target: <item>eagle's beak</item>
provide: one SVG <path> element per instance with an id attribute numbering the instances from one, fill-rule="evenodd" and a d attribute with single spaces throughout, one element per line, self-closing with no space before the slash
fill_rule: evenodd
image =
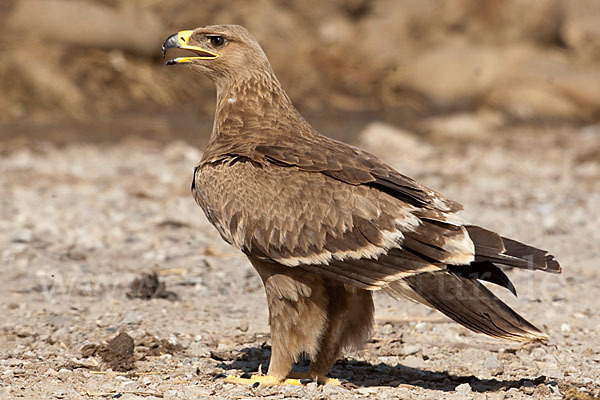
<path id="1" fill-rule="evenodd" d="M 163 57 L 165 57 L 167 50 L 173 48 L 191 51 L 198 56 L 182 57 L 178 57 L 167 61 L 166 64 L 170 65 L 188 63 L 194 60 L 206 60 L 215 59 L 220 56 L 218 54 L 199 47 L 187 44 L 193 32 L 192 30 L 184 30 L 186 31 L 181 31 L 169 36 L 162 46 Z"/>

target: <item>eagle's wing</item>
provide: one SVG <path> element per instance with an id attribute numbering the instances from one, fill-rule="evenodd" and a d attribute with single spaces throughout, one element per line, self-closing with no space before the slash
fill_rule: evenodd
<path id="1" fill-rule="evenodd" d="M 298 138 L 298 146 L 264 145 L 257 145 L 255 149 L 257 153 L 262 155 L 268 160 L 280 165 L 295 166 L 305 171 L 320 172 L 351 185 L 367 185 L 389 193 L 394 197 L 416 207 L 423 207 L 448 212 L 455 212 L 462 209 L 461 204 L 445 198 L 439 193 L 420 184 L 411 178 L 401 174 L 381 161 L 375 156 L 367 152 L 346 144 L 324 137 L 320 137 L 314 144 Z"/>
<path id="2" fill-rule="evenodd" d="M 540 332 L 489 292 L 477 279 L 488 280 L 515 291 L 507 276 L 494 263 L 520 267 L 559 271 L 560 267 L 553 257 L 544 251 L 509 240 L 482 228 L 465 224 L 453 213 L 461 207 L 437 193 L 398 173 L 371 155 L 346 145 L 327 141 L 325 145 L 285 148 L 274 146 L 256 146 L 256 158 L 231 155 L 203 162 L 196 170 L 194 183 L 203 190 L 203 195 L 195 197 L 225 240 L 238 247 L 246 254 L 291 267 L 299 267 L 363 289 L 383 289 L 395 295 L 402 295 L 434 307 L 469 328 L 495 336 L 519 339 L 543 336 Z"/>
<path id="3" fill-rule="evenodd" d="M 322 272 L 365 288 L 382 288 L 391 282 L 412 274 L 463 265 L 471 268 L 454 268 L 457 274 L 480 275 L 513 290 L 506 276 L 485 263 L 490 261 L 520 267 L 532 266 L 541 269 L 556 269 L 558 265 L 546 252 L 522 245 L 536 255 L 529 261 L 506 252 L 506 243 L 519 243 L 514 241 L 506 242 L 499 235 L 478 227 L 466 225 L 452 212 L 460 207 L 439 194 L 398 173 L 369 154 L 338 142 L 327 141 L 316 146 L 300 146 L 283 151 L 275 146 L 256 146 L 256 161 L 246 157 L 230 156 L 203 163 L 197 176 L 199 186 L 205 189 L 202 197 L 214 197 L 202 205 L 225 239 L 250 255 L 271 260 L 287 266 L 317 266 Z M 210 212 L 211 207 L 220 207 L 219 212 Z"/>
<path id="4" fill-rule="evenodd" d="M 318 172 L 352 186 L 365 186 L 387 194 L 397 200 L 393 204 L 419 219 L 415 229 L 402 231 L 404 235 L 402 247 L 428 260 L 445 264 L 468 264 L 472 261 L 479 262 L 478 268 L 487 271 L 491 270 L 480 263 L 490 262 L 515 267 L 545 270 L 551 272 L 560 272 L 560 266 L 553 256 L 542 250 L 502 237 L 495 233 L 477 226 L 467 225 L 454 213 L 463 209 L 461 204 L 445 198 L 439 193 L 398 172 L 381 161 L 374 155 L 343 143 L 324 137 L 319 137 L 318 143 L 307 143 L 300 138 L 297 146 L 290 147 L 257 145 L 255 151 L 269 161 L 278 165 L 295 167 L 303 171 Z M 365 200 L 374 195 L 374 191 L 357 191 L 354 195 L 365 196 Z M 476 258 L 469 259 L 469 254 Z"/>

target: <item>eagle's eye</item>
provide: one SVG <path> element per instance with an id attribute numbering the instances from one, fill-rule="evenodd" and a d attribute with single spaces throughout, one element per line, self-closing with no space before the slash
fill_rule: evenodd
<path id="1" fill-rule="evenodd" d="M 216 35 L 217 36 L 210 36 L 209 39 L 212 46 L 217 47 L 215 48 L 222 47 L 225 43 L 226 41 L 224 37 Z"/>

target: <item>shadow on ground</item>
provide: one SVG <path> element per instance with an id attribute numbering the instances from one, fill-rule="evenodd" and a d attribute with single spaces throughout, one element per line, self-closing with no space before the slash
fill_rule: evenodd
<path id="1" fill-rule="evenodd" d="M 540 384 L 558 385 L 558 383 L 542 375 L 532 379 L 509 380 L 505 379 L 481 379 L 472 375 L 455 375 L 444 372 L 429 371 L 410 367 L 399 364 L 392 366 L 384 363 L 374 364 L 349 358 L 345 358 L 337 361 L 330 375 L 331 377 L 340 378 L 347 381 L 351 386 L 365 387 L 374 386 L 389 386 L 394 387 L 402 385 L 418 386 L 430 390 L 453 391 L 461 384 L 468 383 L 474 392 L 494 392 L 513 388 L 534 387 Z M 261 368 L 262 372 L 267 372 L 270 355 L 270 346 L 264 344 L 259 347 L 248 347 L 241 349 L 237 356 L 229 357 L 219 354 L 212 354 L 212 358 L 222 362 L 217 366 L 227 371 L 232 370 L 241 370 L 246 374 L 256 373 Z M 294 370 L 299 372 L 308 370 L 308 360 L 303 359 L 294 366 Z"/>

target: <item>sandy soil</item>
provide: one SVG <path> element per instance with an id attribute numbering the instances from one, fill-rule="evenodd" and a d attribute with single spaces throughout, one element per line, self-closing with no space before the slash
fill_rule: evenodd
<path id="1" fill-rule="evenodd" d="M 455 141 L 411 138 L 397 147 L 373 148 L 389 163 L 464 204 L 468 219 L 512 237 L 552 250 L 565 267 L 562 275 L 509 271 L 519 293 L 518 299 L 495 290 L 524 316 L 550 333 L 549 344 L 520 345 L 473 334 L 426 307 L 376 294 L 376 329 L 364 351 L 347 355 L 335 365 L 332 375 L 348 381 L 341 387 L 308 385 L 301 387 L 254 388 L 224 384 L 223 375 L 266 371 L 270 346 L 266 306 L 261 282 L 247 261 L 219 238 L 189 194 L 192 169 L 202 151 L 183 142 L 159 143 L 129 139 L 113 144 L 73 144 L 58 147 L 43 143 L 0 152 L 0 294 L 0 397 L 7 398 L 263 398 L 399 398 L 462 399 L 562 398 L 569 390 L 600 396 L 600 333 L 599 227 L 600 188 L 599 127 L 582 128 L 510 128 Z M 157 296 L 145 296 L 158 288 L 130 287 L 134 280 L 154 271 L 164 285 Z M 112 351 L 127 359 L 127 363 L 113 363 L 105 356 Z M 110 343 L 122 331 L 133 339 L 133 347 L 125 335 Z"/>

